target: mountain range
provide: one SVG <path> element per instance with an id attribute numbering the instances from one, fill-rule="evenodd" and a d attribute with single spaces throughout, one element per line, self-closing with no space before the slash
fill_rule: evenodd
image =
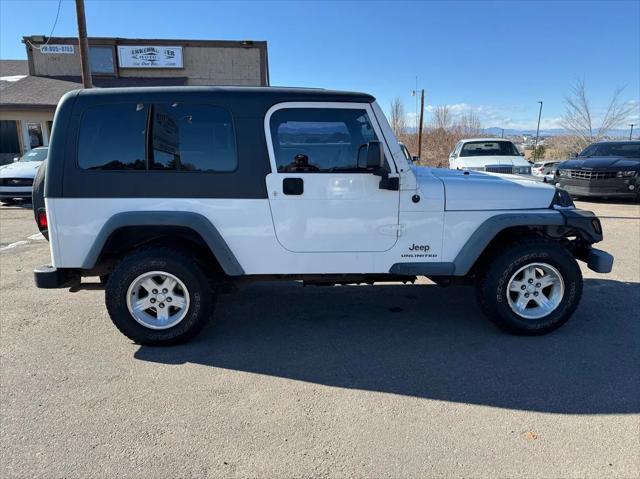
<path id="1" fill-rule="evenodd" d="M 529 135 L 536 135 L 536 129 L 510 129 L 504 128 L 504 136 Z M 540 136 L 561 136 L 570 134 L 567 130 L 560 128 L 554 128 L 550 129 L 541 129 L 539 133 Z M 608 137 L 618 137 L 628 139 L 629 133 L 629 129 L 613 129 L 608 132 Z M 500 136 L 502 133 L 502 129 L 498 127 L 483 128 L 483 133 L 494 136 Z"/>

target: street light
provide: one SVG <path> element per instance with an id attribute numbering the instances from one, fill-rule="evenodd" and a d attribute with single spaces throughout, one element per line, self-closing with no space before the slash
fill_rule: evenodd
<path id="1" fill-rule="evenodd" d="M 636 125 L 632 123 L 630 125 L 629 123 L 630 129 L 629 141 L 633 140 L 632 139 L 633 127 Z"/>
<path id="2" fill-rule="evenodd" d="M 535 163 L 537 156 L 537 147 L 539 135 L 540 124 L 543 101 L 537 101 L 540 105 L 539 110 L 539 116 L 537 126 L 536 136 L 534 146 L 533 158 Z"/>

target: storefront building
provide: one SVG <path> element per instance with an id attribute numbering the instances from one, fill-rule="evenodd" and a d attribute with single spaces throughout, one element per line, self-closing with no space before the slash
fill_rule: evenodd
<path id="1" fill-rule="evenodd" d="M 98 88 L 144 86 L 216 85 L 269 86 L 267 44 L 263 41 L 239 41 L 111 38 L 89 38 L 89 56 L 93 85 Z M 80 60 L 77 38 L 31 36 L 22 38 L 27 52 L 27 60 L 0 60 L 0 165 L 33 148 L 48 145 L 55 108 L 59 100 L 65 93 L 82 87 Z"/>

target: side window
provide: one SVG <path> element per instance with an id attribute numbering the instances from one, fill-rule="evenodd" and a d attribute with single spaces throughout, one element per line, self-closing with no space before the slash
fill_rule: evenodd
<path id="1" fill-rule="evenodd" d="M 154 170 L 200 171 L 215 172 L 234 171 L 237 166 L 237 156 L 234 129 L 230 113 L 224 109 L 208 105 L 172 103 L 153 104 L 151 128 L 151 135 L 149 167 Z"/>
<path id="2" fill-rule="evenodd" d="M 237 164 L 235 134 L 230 113 L 224 109 L 208 105 L 171 103 L 147 105 L 142 103 L 100 105 L 88 108 L 82 116 L 78 149 L 78 163 L 81 168 L 94 170 L 163 170 L 201 172 L 226 172 L 236 170 Z M 151 126 L 147 135 L 147 122 Z M 144 152 L 148 151 L 148 162 Z"/>
<path id="3" fill-rule="evenodd" d="M 83 113 L 79 135 L 78 152 L 78 163 L 81 168 L 91 170 L 142 170 L 146 169 L 145 156 L 145 138 L 148 106 L 141 103 L 127 103 L 123 104 L 112 104 L 98 105 L 89 108 Z"/>
<path id="4" fill-rule="evenodd" d="M 270 120 L 270 130 L 278 172 L 321 172 L 343 171 L 364 172 L 364 148 L 369 140 L 378 140 L 367 112 L 362 109 L 289 108 L 275 111 Z"/>

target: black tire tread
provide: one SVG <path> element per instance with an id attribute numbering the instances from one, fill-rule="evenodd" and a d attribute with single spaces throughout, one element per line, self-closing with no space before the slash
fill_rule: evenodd
<path id="1" fill-rule="evenodd" d="M 512 334 L 529 336 L 546 334 L 558 328 L 568 321 L 575 311 L 579 303 L 582 293 L 582 276 L 580 268 L 570 252 L 566 248 L 554 241 L 544 238 L 527 238 L 503 246 L 499 254 L 491 258 L 491 262 L 487 263 L 484 269 L 478 276 L 476 286 L 476 295 L 480 308 L 487 317 L 500 328 Z M 510 311 L 512 317 L 499 309 L 497 301 L 493 300 L 497 281 L 519 261 L 526 256 L 546 255 L 551 257 L 551 262 L 562 263 L 569 273 L 574 276 L 575 290 L 569 292 L 568 303 L 564 304 L 565 298 L 558 309 L 548 316 L 555 319 L 549 324 L 542 327 L 525 327 L 524 320 L 515 320 L 516 314 Z M 572 278 L 565 278 L 565 283 Z"/>
<path id="2" fill-rule="evenodd" d="M 105 303 L 112 321 L 120 332 L 136 343 L 146 345 L 171 345 L 183 343 L 194 337 L 205 326 L 212 315 L 215 303 L 215 290 L 211 288 L 210 282 L 195 260 L 182 252 L 168 247 L 152 247 L 147 249 L 142 249 L 122 259 L 115 267 L 106 282 L 105 295 Z M 139 325 L 131 316 L 126 305 L 126 291 L 134 278 L 143 273 L 145 268 L 149 270 L 156 269 L 163 269 L 173 273 L 187 283 L 192 300 L 187 317 L 175 326 L 164 330 L 153 330 Z"/>

